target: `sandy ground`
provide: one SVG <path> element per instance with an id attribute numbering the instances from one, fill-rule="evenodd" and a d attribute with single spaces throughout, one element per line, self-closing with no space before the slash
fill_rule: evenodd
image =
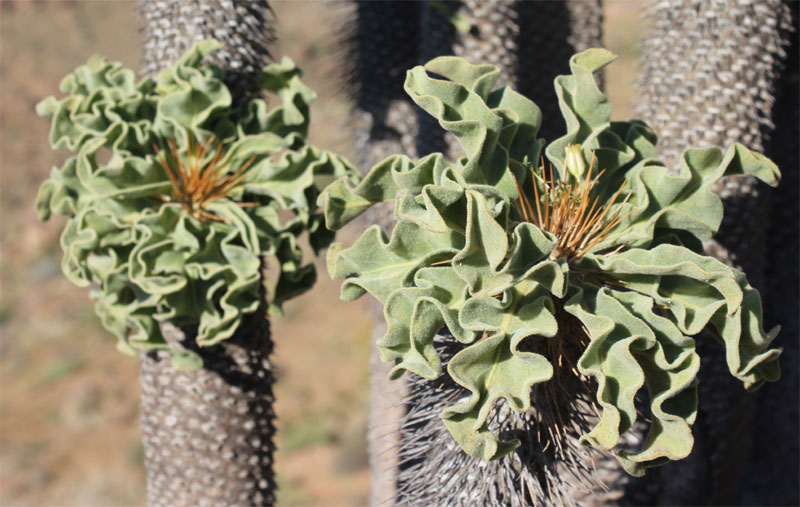
<path id="1" fill-rule="evenodd" d="M 66 155 L 50 151 L 47 141 L 48 121 L 34 116 L 34 105 L 48 95 L 57 94 L 60 78 L 97 52 L 137 69 L 140 49 L 132 1 L 1 1 L 0 6 L 0 349 L 0 505 L 65 505 L 85 506 L 142 505 L 144 478 L 138 418 L 138 364 L 117 352 L 112 337 L 101 328 L 84 290 L 73 286 L 60 274 L 58 236 L 65 220 L 58 217 L 40 224 L 33 209 L 37 186 Z M 278 377 L 276 388 L 279 450 L 276 458 L 280 505 L 365 505 L 369 486 L 366 458 L 367 365 L 371 325 L 364 303 L 340 303 L 337 285 L 321 270 L 318 289 L 288 304 L 284 317 L 273 321 Z M 337 62 L 331 53 L 335 25 L 330 5 L 315 1 L 271 1 L 279 19 L 276 56 L 289 54 L 306 70 L 306 81 L 320 93 L 313 115 L 312 141 L 323 147 L 352 155 L 350 134 L 342 125 L 350 104 L 337 77 Z M 620 53 L 621 61 L 606 82 L 620 118 L 626 115 L 634 54 L 635 5 L 629 2 L 611 2 L 608 7 L 608 47 Z M 351 242 L 357 231 L 349 229 L 342 238 Z"/>

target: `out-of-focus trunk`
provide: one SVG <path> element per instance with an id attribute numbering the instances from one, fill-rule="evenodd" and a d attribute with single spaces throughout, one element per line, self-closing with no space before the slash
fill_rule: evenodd
<path id="1" fill-rule="evenodd" d="M 796 52 L 794 58 L 795 80 L 794 141 L 790 146 L 775 146 L 768 141 L 777 116 L 772 115 L 786 57 L 791 21 L 790 8 L 779 0 L 741 1 L 668 0 L 652 2 L 645 11 L 651 22 L 643 47 L 636 114 L 652 126 L 659 138 L 657 148 L 668 166 L 677 168 L 679 154 L 688 146 L 728 146 L 737 141 L 757 151 L 769 147 L 767 154 L 780 162 L 781 152 L 795 154 L 794 165 L 780 164 L 786 178 L 780 191 L 772 190 L 748 176 L 728 178 L 718 183 L 715 190 L 724 200 L 725 217 L 718 235 L 706 245 L 706 252 L 727 263 L 743 269 L 752 285 L 765 291 L 767 305 L 778 294 L 792 293 L 781 304 L 792 310 L 779 312 L 767 308 L 765 317 L 769 326 L 779 323 L 786 329 L 775 342 L 793 350 L 781 362 L 794 394 L 782 402 L 785 408 L 771 413 L 758 407 L 767 403 L 772 392 L 783 392 L 786 379 L 765 390 L 766 398 L 746 394 L 739 382 L 728 374 L 723 348 L 708 336 L 699 336 L 697 348 L 703 360 L 699 375 L 699 413 L 694 427 L 695 449 L 688 458 L 651 471 L 643 478 L 629 482 L 625 503 L 655 505 L 737 504 L 743 501 L 741 486 L 764 474 L 775 473 L 774 479 L 764 482 L 774 485 L 775 498 L 787 498 L 781 492 L 791 488 L 796 505 L 797 491 L 793 478 L 797 476 L 797 316 L 797 249 L 788 249 L 793 259 L 786 259 L 795 276 L 782 271 L 787 265 L 774 263 L 770 246 L 776 238 L 770 227 L 781 195 L 794 193 L 794 217 L 779 225 L 797 245 Z M 750 468 L 748 462 L 774 462 L 766 456 L 779 451 L 766 445 L 793 446 L 795 455 L 787 454 L 781 465 Z M 768 433 L 789 426 L 787 441 L 767 443 L 771 438 L 756 438 L 757 433 Z M 768 503 L 763 491 L 750 497 L 752 503 Z M 790 136 L 785 126 L 776 134 Z M 777 274 L 782 280 L 766 281 Z"/>
<path id="2" fill-rule="evenodd" d="M 195 328 L 163 325 L 162 329 L 168 341 L 194 351 L 202 357 L 205 366 L 199 372 L 176 371 L 164 353 L 141 354 L 142 414 L 141 418 L 147 478 L 147 503 L 152 506 L 239 505 L 273 505 L 275 486 L 272 464 L 274 451 L 273 370 L 269 360 L 272 344 L 262 288 L 262 303 L 255 313 L 245 316 L 233 337 L 215 346 L 199 348 L 194 342 Z M 226 70 L 226 81 L 237 104 L 243 104 L 258 91 L 257 77 L 268 55 L 267 46 L 272 39 L 272 13 L 266 1 L 200 0 L 139 0 L 139 10 L 143 22 L 144 49 L 142 75 L 154 75 L 162 68 L 173 63 L 198 40 L 216 37 L 225 47 L 211 56 L 211 60 Z"/>

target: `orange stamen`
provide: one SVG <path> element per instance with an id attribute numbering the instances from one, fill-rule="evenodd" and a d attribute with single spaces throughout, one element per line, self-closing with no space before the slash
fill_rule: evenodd
<path id="1" fill-rule="evenodd" d="M 600 204 L 600 197 L 592 194 L 605 170 L 595 171 L 596 157 L 594 153 L 588 170 L 582 180 L 570 182 L 556 178 L 554 169 L 551 163 L 548 172 L 543 159 L 540 168 L 543 191 L 540 196 L 536 174 L 533 168 L 533 192 L 536 203 L 535 212 L 531 202 L 523 192 L 518 180 L 514 177 L 520 203 L 513 203 L 523 219 L 556 236 L 557 243 L 551 255 L 555 259 L 563 257 L 574 260 L 579 259 L 608 236 L 612 230 L 634 212 L 634 207 L 622 215 L 622 210 L 631 197 L 629 192 L 620 203 L 616 203 L 627 181 L 622 184 L 605 204 Z M 614 251 L 619 251 L 624 245 Z"/>
<path id="2" fill-rule="evenodd" d="M 185 159 L 181 158 L 175 141 L 171 139 L 167 142 L 167 150 L 161 150 L 154 144 L 158 159 L 172 185 L 172 200 L 180 204 L 189 214 L 201 220 L 225 221 L 224 218 L 210 212 L 206 209 L 207 205 L 217 200 L 228 197 L 233 189 L 242 182 L 255 159 L 255 155 L 232 174 L 226 172 L 227 164 L 222 164 L 225 154 L 224 148 L 219 144 L 211 161 L 205 165 L 204 162 L 214 139 L 213 135 L 206 143 L 202 144 L 190 137 L 187 146 Z M 255 206 L 257 203 L 236 203 L 243 207 Z"/>

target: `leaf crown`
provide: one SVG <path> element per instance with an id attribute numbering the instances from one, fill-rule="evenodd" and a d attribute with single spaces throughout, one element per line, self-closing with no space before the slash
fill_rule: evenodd
<path id="1" fill-rule="evenodd" d="M 453 163 L 437 152 L 415 161 L 398 153 L 377 164 L 357 186 L 341 179 L 327 188 L 319 198 L 329 227 L 337 229 L 377 202 L 394 201 L 395 226 L 388 240 L 377 226 L 370 227 L 350 248 L 335 243 L 327 253 L 330 276 L 344 279 L 340 296 L 348 301 L 369 293 L 383 304 L 388 330 L 378 344 L 383 360 L 395 362 L 392 378 L 407 370 L 430 380 L 442 375 L 442 363 L 434 347 L 433 337 L 445 327 L 463 347 L 449 360 L 448 373 L 465 392 L 440 414 L 446 427 L 466 453 L 479 458 L 494 460 L 515 449 L 519 440 L 502 441 L 489 430 L 486 420 L 498 399 L 517 412 L 549 409 L 531 404 L 533 390 L 566 382 L 563 370 L 592 388 L 592 403 L 599 410 L 596 424 L 580 438 L 581 443 L 614 453 L 629 473 L 641 475 L 646 468 L 688 456 L 692 446 L 691 426 L 696 416 L 699 360 L 693 336 L 707 328 L 725 347 L 728 370 L 750 390 L 779 377 L 778 350 L 767 348 L 778 330 L 763 331 L 761 299 L 742 273 L 702 254 L 702 243 L 718 231 L 724 209 L 710 186 L 724 175 L 749 174 L 776 186 L 780 172 L 769 159 L 738 144 L 723 152 L 717 148 L 687 149 L 674 172 L 657 160 L 655 135 L 642 121 L 612 122 L 610 100 L 598 89 L 593 75 L 613 60 L 613 54 L 600 48 L 575 54 L 570 61 L 571 74 L 556 78 L 555 86 L 567 133 L 547 145 L 537 136 L 542 113 L 533 102 L 508 87 L 493 89 L 500 72 L 493 66 L 473 65 L 458 57 L 440 57 L 408 71 L 404 88 L 411 98 L 459 140 L 465 155 Z M 651 423 L 647 436 L 637 451 L 623 451 L 615 447 L 637 418 L 634 400 L 646 385 Z M 552 166 L 547 177 L 544 166 L 531 170 L 543 155 Z M 600 234 L 587 234 L 600 222 Z"/>
<path id="2" fill-rule="evenodd" d="M 178 325 L 198 324 L 197 344 L 212 345 L 231 336 L 245 314 L 254 312 L 260 303 L 261 259 L 267 257 L 277 274 L 268 288 L 268 310 L 279 313 L 282 302 L 309 289 L 316 277 L 313 264 L 305 264 L 296 237 L 307 230 L 315 253 L 333 240 L 314 204 L 323 187 L 335 178 L 355 178 L 355 170 L 341 158 L 307 144 L 309 105 L 316 94 L 300 80 L 301 72 L 290 59 L 264 66 L 260 78 L 261 90 L 277 96 L 277 104 L 270 108 L 263 98 L 254 98 L 241 110 L 235 109 L 220 67 L 202 64 L 206 55 L 222 46 L 214 39 L 200 42 L 154 80 L 148 77 L 136 82 L 134 71 L 96 56 L 62 80 L 63 99 L 49 98 L 37 105 L 38 114 L 51 117 L 51 145 L 75 153 L 41 185 L 35 206 L 42 220 L 54 213 L 70 216 L 60 238 L 64 253 L 61 270 L 76 285 L 94 287 L 91 294 L 103 325 L 119 338 L 119 348 L 126 352 L 163 348 L 171 350 L 176 367 L 199 368 L 199 355 L 168 347 L 157 322 L 170 321 Z"/>

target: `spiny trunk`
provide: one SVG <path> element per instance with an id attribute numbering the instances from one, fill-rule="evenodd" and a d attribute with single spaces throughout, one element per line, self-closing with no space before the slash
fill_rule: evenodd
<path id="1" fill-rule="evenodd" d="M 161 326 L 172 340 L 199 354 L 204 360 L 204 369 L 194 372 L 181 372 L 173 369 L 167 355 L 150 353 L 141 360 L 142 415 L 141 419 L 147 477 L 147 503 L 152 506 L 239 505 L 270 505 L 274 503 L 273 444 L 274 428 L 273 421 L 272 366 L 268 360 L 272 347 L 268 322 L 263 310 L 247 316 L 232 338 L 212 347 L 197 347 L 194 341 L 196 329 Z"/>
<path id="2" fill-rule="evenodd" d="M 658 148 L 663 160 L 671 167 L 677 167 L 679 154 L 688 146 L 727 146 L 739 141 L 752 149 L 763 150 L 765 136 L 772 128 L 771 116 L 780 70 L 786 56 L 785 47 L 788 41 L 789 9 L 778 0 L 745 2 L 690 0 L 670 0 L 651 3 L 646 14 L 653 20 L 644 43 L 636 113 L 653 127 L 659 138 Z M 703 363 L 699 374 L 699 414 L 694 425 L 695 449 L 687 459 L 650 471 L 645 478 L 632 480 L 626 492 L 626 501 L 634 505 L 729 504 L 741 502 L 739 487 L 747 476 L 760 473 L 746 469 L 754 438 L 754 418 L 769 420 L 773 425 L 791 424 L 796 442 L 796 418 L 782 422 L 757 409 L 756 397 L 746 394 L 739 383 L 727 373 L 723 349 L 708 336 L 699 337 L 697 347 Z M 744 269 L 754 287 L 769 288 L 765 283 L 770 202 L 776 194 L 751 177 L 733 177 L 716 184 L 715 190 L 724 200 L 725 216 L 718 236 L 705 246 L 708 253 L 727 263 Z M 771 453 L 771 449 L 754 447 L 751 452 L 756 456 Z M 778 340 L 795 342 L 798 337 L 782 333 Z M 783 366 L 796 369 L 796 361 L 790 365 L 784 359 Z M 767 309 L 766 319 L 775 319 Z M 788 149 L 796 153 L 795 144 Z"/>
<path id="3" fill-rule="evenodd" d="M 356 104 L 350 115 L 355 134 L 355 148 L 358 154 L 355 162 L 363 174 L 371 167 L 394 153 L 404 153 L 413 158 L 416 154 L 416 134 L 418 130 L 416 107 L 402 88 L 406 71 L 420 62 L 417 44 L 420 34 L 419 18 L 423 3 L 416 1 L 396 1 L 388 2 L 365 0 L 352 1 L 353 12 L 346 14 L 345 58 L 351 66 L 346 77 Z M 381 225 L 387 232 L 393 222 L 393 209 L 390 204 L 374 206 L 367 212 L 366 221 Z"/>
<path id="4" fill-rule="evenodd" d="M 392 364 L 382 362 L 376 346 L 372 345 L 370 356 L 370 404 L 368 416 L 369 424 L 367 437 L 368 441 L 368 453 L 370 469 L 370 489 L 369 504 L 374 506 L 381 505 L 393 505 L 396 494 L 399 458 L 396 452 L 400 437 L 400 426 L 404 413 L 403 401 L 406 396 L 406 386 L 404 382 L 398 381 L 392 382 L 387 379 Z M 381 313 L 374 311 L 375 323 L 372 334 L 373 342 L 381 338 L 386 333 L 386 324 Z"/>
<path id="5" fill-rule="evenodd" d="M 172 64 L 199 40 L 214 38 L 223 44 L 222 48 L 207 57 L 209 62 L 218 65 L 226 71 L 225 81 L 237 105 L 246 102 L 258 89 L 258 80 L 261 70 L 270 54 L 268 47 L 274 40 L 274 15 L 266 0 L 137 0 L 142 21 L 143 54 L 141 74 L 155 76 L 163 68 Z"/>
<path id="6" fill-rule="evenodd" d="M 416 41 L 419 36 L 419 14 L 421 3 L 414 1 L 380 2 L 356 1 L 350 14 L 347 55 L 352 65 L 348 79 L 355 97 L 356 147 L 359 153 L 358 165 L 365 171 L 389 155 L 400 152 L 413 154 L 416 123 L 413 112 L 415 107 L 402 88 L 405 73 L 419 61 Z"/>
<path id="7" fill-rule="evenodd" d="M 168 358 L 161 353 L 142 354 L 141 360 L 142 414 L 141 419 L 147 477 L 147 505 L 273 505 L 275 486 L 272 466 L 274 446 L 273 381 L 273 371 L 269 359 L 272 345 L 262 286 L 260 309 L 245 317 L 233 337 L 213 347 L 197 347 L 194 341 L 196 330 L 190 327 L 180 329 L 165 324 L 162 329 L 168 341 L 199 353 L 205 363 L 203 369 L 196 372 L 181 372 L 173 369 Z M 197 41 L 214 37 L 225 47 L 211 56 L 212 61 L 226 70 L 226 81 L 237 104 L 243 104 L 258 91 L 257 76 L 268 55 L 267 44 L 272 40 L 271 11 L 265 0 L 246 2 L 229 0 L 139 0 L 139 10 L 143 21 L 144 51 L 142 75 L 154 75 L 162 68 L 171 64 Z"/>
<path id="8" fill-rule="evenodd" d="M 619 490 L 604 491 L 601 482 L 612 482 L 620 472 L 615 461 L 590 454 L 578 444 L 576 436 L 589 430 L 593 413 L 585 397 L 560 399 L 562 418 L 557 420 L 543 385 L 532 389 L 532 410 L 522 414 L 515 412 L 502 402 L 495 405 L 488 421 L 489 430 L 504 437 L 521 439 L 521 446 L 512 453 L 496 461 L 489 462 L 471 457 L 464 453 L 438 417 L 443 408 L 453 404 L 465 392 L 447 373 L 432 381 L 415 376 L 408 376 L 409 389 L 399 451 L 401 459 L 397 504 L 404 505 L 470 506 L 475 505 L 605 505 L 619 496 Z M 446 332 L 436 336 L 434 343 L 445 369 L 450 359 L 464 347 Z M 548 435 L 547 429 L 556 423 L 568 437 L 562 440 L 563 454 L 558 456 L 555 444 Z"/>

